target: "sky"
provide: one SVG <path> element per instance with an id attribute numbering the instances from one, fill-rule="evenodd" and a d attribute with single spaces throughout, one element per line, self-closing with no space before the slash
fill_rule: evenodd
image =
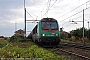
<path id="1" fill-rule="evenodd" d="M 83 26 L 83 22 L 82 24 L 83 18 L 83 9 L 85 9 L 84 12 L 85 26 L 84 24 L 85 28 L 89 29 L 88 28 L 88 23 L 87 23 L 90 19 L 90 0 L 25 0 L 25 3 L 26 13 L 27 11 L 26 16 L 26 20 L 37 20 L 35 19 L 39 20 L 43 18 L 53 18 L 57 20 L 60 28 L 64 27 L 63 28 L 63 30 L 68 32 L 72 30 L 74 30 Z M 20 29 L 24 30 L 24 26 L 25 28 L 24 23 L 24 0 L 0 0 L 0 36 L 10 37 L 10 36 L 14 35 L 14 33 L 15 31 Z M 37 23 L 28 23 L 30 22 L 32 21 L 30 21 L 25 24 L 27 25 L 27 28 L 26 30 L 28 31 L 31 31 L 34 27 L 36 24 Z M 27 36 L 28 34 L 29 33 L 31 32 L 27 32 Z M 71 22 L 72 20 L 76 22 Z M 77 22 L 80 21 L 82 22 Z M 75 24 L 76 23 L 78 24 Z"/>

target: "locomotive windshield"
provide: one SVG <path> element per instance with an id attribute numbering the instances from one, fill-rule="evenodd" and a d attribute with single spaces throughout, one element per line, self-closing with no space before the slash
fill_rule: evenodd
<path id="1" fill-rule="evenodd" d="M 57 23 L 56 21 L 50 22 L 44 22 L 43 20 L 42 25 L 42 29 L 57 29 L 58 28 Z"/>

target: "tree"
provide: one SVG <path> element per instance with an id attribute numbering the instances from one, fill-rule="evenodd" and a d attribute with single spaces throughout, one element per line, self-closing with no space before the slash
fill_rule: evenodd
<path id="1" fill-rule="evenodd" d="M 77 37 L 82 38 L 83 34 L 83 28 L 78 28 L 78 29 L 70 31 L 70 34 L 73 36 Z M 85 37 L 89 37 L 90 35 L 90 33 L 88 33 L 90 30 L 90 28 L 88 31 L 85 27 L 84 30 L 84 35 Z"/>
<path id="2" fill-rule="evenodd" d="M 88 33 L 88 37 L 90 40 L 90 28 L 87 32 Z"/>
<path id="3" fill-rule="evenodd" d="M 0 38 L 4 38 L 4 36 L 0 36 Z"/>
<path id="4" fill-rule="evenodd" d="M 13 35 L 10 39 L 11 42 L 20 41 L 24 39 L 24 37 L 20 35 L 15 34 L 17 35 Z"/>

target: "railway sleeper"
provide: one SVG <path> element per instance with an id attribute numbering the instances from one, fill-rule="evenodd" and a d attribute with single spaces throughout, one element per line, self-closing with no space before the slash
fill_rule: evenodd
<path id="1" fill-rule="evenodd" d="M 87 50 L 90 50 L 90 46 L 85 46 L 86 51 Z"/>
<path id="2" fill-rule="evenodd" d="M 76 45 L 77 44 L 71 44 L 68 46 L 72 47 Z"/>
<path id="3" fill-rule="evenodd" d="M 64 46 L 68 45 L 68 43 L 62 43 L 63 47 Z"/>
<path id="4" fill-rule="evenodd" d="M 84 46 L 82 45 L 78 45 L 80 46 L 75 46 L 75 48 L 79 48 Z"/>

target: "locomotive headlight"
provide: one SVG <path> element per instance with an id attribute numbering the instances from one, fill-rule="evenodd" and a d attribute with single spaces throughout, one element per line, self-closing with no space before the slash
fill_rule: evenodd
<path id="1" fill-rule="evenodd" d="M 55 35 L 58 36 L 58 34 Z"/>
<path id="2" fill-rule="evenodd" d="M 45 36 L 45 34 L 42 34 L 42 36 Z"/>

